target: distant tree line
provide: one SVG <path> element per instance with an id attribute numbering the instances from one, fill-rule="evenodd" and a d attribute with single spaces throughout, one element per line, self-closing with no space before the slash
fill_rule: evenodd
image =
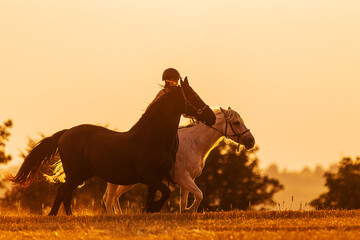
<path id="1" fill-rule="evenodd" d="M 313 200 L 310 204 L 317 209 L 359 209 L 360 207 L 360 157 L 357 157 L 354 159 L 350 157 L 345 157 L 339 162 L 337 172 L 334 173 L 330 172 L 326 172 L 324 176 L 326 180 L 325 186 L 328 188 L 328 192 L 322 194 L 317 198 Z"/>

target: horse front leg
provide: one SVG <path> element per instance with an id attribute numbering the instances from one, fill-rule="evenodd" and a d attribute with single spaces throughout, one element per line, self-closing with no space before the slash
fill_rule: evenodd
<path id="1" fill-rule="evenodd" d="M 180 186 L 180 212 L 184 212 L 185 211 L 188 204 L 188 197 L 189 191 L 186 189 L 181 185 Z"/>
<path id="2" fill-rule="evenodd" d="M 197 210 L 203 198 L 203 194 L 202 192 L 197 186 L 192 178 L 188 175 L 187 175 L 183 178 L 179 179 L 179 182 L 178 182 L 182 187 L 190 192 L 194 195 L 195 199 L 195 200 L 188 210 L 191 212 L 197 212 Z"/>
<path id="3" fill-rule="evenodd" d="M 156 188 L 152 186 L 149 186 L 148 189 L 148 195 L 147 195 L 145 211 L 148 212 L 153 212 L 152 209 L 153 208 L 155 207 L 153 205 L 155 201 L 156 192 Z"/>
<path id="4" fill-rule="evenodd" d="M 162 183 L 162 180 L 156 177 L 152 176 L 145 176 L 143 179 L 142 183 L 143 183 L 149 186 L 148 192 L 148 196 L 147 200 L 146 209 L 147 212 L 159 212 L 161 209 L 166 200 L 169 198 L 170 194 L 170 190 L 166 185 Z M 158 189 L 161 193 L 161 197 L 159 200 L 155 201 L 154 200 L 156 192 Z"/>

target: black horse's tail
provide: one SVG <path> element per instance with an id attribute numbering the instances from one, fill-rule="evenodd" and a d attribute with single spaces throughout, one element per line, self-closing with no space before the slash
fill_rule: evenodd
<path id="1" fill-rule="evenodd" d="M 60 138 L 67 130 L 67 129 L 60 131 L 49 137 L 42 139 L 29 153 L 26 157 L 18 172 L 15 176 L 7 176 L 7 180 L 9 180 L 21 187 L 26 187 L 30 185 L 34 180 L 40 167 L 44 164 L 49 160 L 52 159 L 57 152 L 58 148 L 58 142 Z"/>

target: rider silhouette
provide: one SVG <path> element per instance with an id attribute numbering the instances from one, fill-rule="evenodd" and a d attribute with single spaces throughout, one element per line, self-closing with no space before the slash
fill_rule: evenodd
<path id="1" fill-rule="evenodd" d="M 178 82 L 181 77 L 179 73 L 176 69 L 172 68 L 167 68 L 163 73 L 162 77 L 162 81 L 165 81 L 164 88 L 161 90 L 159 92 L 156 96 L 154 100 L 149 104 L 148 108 L 155 102 L 163 95 L 171 89 L 171 88 L 176 87 L 178 86 Z"/>
<path id="2" fill-rule="evenodd" d="M 162 81 L 165 81 L 164 88 L 160 90 L 153 101 L 149 104 L 148 108 L 155 102 L 163 95 L 169 91 L 171 89 L 178 86 L 178 82 L 181 78 L 180 74 L 176 69 L 172 68 L 165 69 L 162 75 Z M 173 167 L 176 159 L 176 153 L 178 149 L 179 144 L 179 140 L 177 132 L 173 143 L 175 146 L 172 150 L 171 156 L 171 160 L 173 164 Z M 166 176 L 166 177 L 170 183 L 171 180 L 173 182 L 171 178 L 169 172 Z"/>

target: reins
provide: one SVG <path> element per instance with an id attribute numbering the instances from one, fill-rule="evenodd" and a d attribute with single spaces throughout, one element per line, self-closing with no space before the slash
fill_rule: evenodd
<path id="1" fill-rule="evenodd" d="M 227 117 L 225 116 L 224 112 L 222 112 L 224 116 L 226 123 L 225 127 L 225 131 L 223 132 L 220 130 L 214 127 L 206 125 L 208 127 L 213 129 L 218 132 L 227 139 L 230 137 L 237 137 L 238 147 L 237 146 L 237 151 L 239 151 L 240 143 L 239 144 L 240 138 L 240 137 L 247 133 L 248 132 L 250 132 L 250 129 L 247 129 L 240 133 L 236 133 L 236 132 L 233 127 L 233 126 Z M 227 133 L 228 125 L 229 125 L 234 134 L 228 135 Z M 182 127 L 181 127 L 178 129 L 186 128 L 186 126 Z M 190 125 L 193 126 L 195 125 Z"/>
<path id="2" fill-rule="evenodd" d="M 240 143 L 239 144 L 240 138 L 241 136 L 250 131 L 250 129 L 247 129 L 240 133 L 239 134 L 235 132 L 235 131 L 230 121 L 225 117 L 226 121 L 225 134 L 225 138 L 227 138 L 231 136 L 237 136 L 238 140 L 237 139 L 238 144 L 237 151 L 239 151 Z M 230 125 L 230 127 L 234 134 L 232 135 L 227 135 L 227 126 Z"/>
<path id="3" fill-rule="evenodd" d="M 183 98 L 184 96 L 185 108 L 185 114 L 187 114 L 188 108 L 189 106 L 195 110 L 200 116 L 204 110 L 209 106 L 205 104 L 202 108 L 199 109 L 194 106 L 188 99 L 186 96 L 184 91 L 182 87 L 180 85 L 180 88 L 182 92 Z"/>

